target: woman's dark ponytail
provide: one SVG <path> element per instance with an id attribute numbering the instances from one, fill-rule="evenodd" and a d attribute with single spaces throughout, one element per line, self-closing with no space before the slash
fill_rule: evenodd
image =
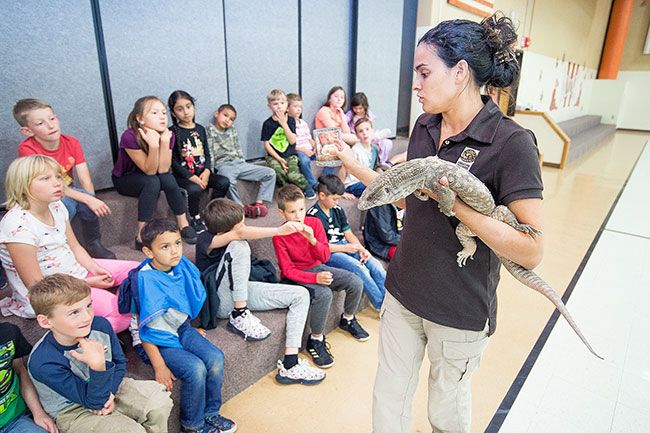
<path id="1" fill-rule="evenodd" d="M 513 47 L 517 40 L 517 35 L 510 19 L 501 15 L 495 14 L 484 19 L 481 24 L 484 30 L 488 45 L 493 50 L 493 73 L 491 78 L 486 84 L 493 87 L 500 88 L 507 87 L 515 81 L 519 72 L 519 65 L 516 59 Z"/>

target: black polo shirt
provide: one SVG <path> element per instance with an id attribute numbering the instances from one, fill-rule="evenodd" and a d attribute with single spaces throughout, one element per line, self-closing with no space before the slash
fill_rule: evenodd
<path id="1" fill-rule="evenodd" d="M 461 329 L 481 331 L 490 318 L 490 335 L 494 332 L 496 325 L 496 288 L 499 281 L 500 262 L 494 253 L 478 238 L 474 260 L 468 260 L 466 266 L 459 268 L 455 256 L 462 248 L 454 232 L 459 220 L 447 217 L 438 210 L 437 202 L 430 200 L 423 202 L 411 195 L 406 200 L 407 204 L 401 243 L 390 263 L 386 281 L 386 288 L 404 307 L 422 318 L 443 325 Z M 516 200 L 541 197 L 543 188 L 536 144 L 533 134 L 505 116 L 489 98 L 483 97 L 485 105 L 464 131 L 446 140 L 439 149 L 441 115 L 423 114 L 418 119 L 409 138 L 407 160 L 435 155 L 464 167 L 486 184 L 497 204 L 507 205 Z"/>

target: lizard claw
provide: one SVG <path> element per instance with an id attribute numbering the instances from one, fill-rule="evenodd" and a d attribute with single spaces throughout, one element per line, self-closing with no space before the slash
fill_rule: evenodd
<path id="1" fill-rule="evenodd" d="M 531 236 L 531 237 L 535 238 L 543 234 L 543 232 L 529 225 L 525 224 L 520 224 L 515 228 L 519 231 Z"/>
<path id="2" fill-rule="evenodd" d="M 473 260 L 473 255 L 471 254 L 466 253 L 463 251 L 461 251 L 457 253 L 457 263 L 459 267 L 462 267 L 466 265 L 466 262 L 468 258 L 472 260 Z"/>

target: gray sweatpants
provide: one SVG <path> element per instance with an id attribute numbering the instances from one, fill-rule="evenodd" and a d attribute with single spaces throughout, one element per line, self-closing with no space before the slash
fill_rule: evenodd
<path id="1" fill-rule="evenodd" d="M 269 167 L 248 163 L 243 160 L 236 160 L 223 163 L 217 163 L 215 168 L 219 174 L 229 178 L 230 184 L 227 197 L 240 204 L 243 204 L 238 190 L 237 183 L 238 179 L 250 181 L 256 181 L 260 182 L 260 186 L 257 196 L 257 200 L 271 202 L 273 198 L 273 194 L 276 181 L 276 175 L 274 170 Z"/>
<path id="2" fill-rule="evenodd" d="M 325 265 L 319 265 L 305 271 L 316 273 L 323 271 L 328 271 L 332 273 L 333 277 L 333 281 L 329 286 L 320 284 L 306 284 L 300 283 L 308 289 L 311 296 L 311 310 L 310 325 L 312 334 L 322 334 L 325 328 L 327 318 L 333 296 L 332 291 L 337 291 L 344 290 L 346 293 L 344 305 L 344 313 L 350 315 L 355 314 L 358 308 L 363 291 L 363 283 L 361 279 L 353 273 L 346 270 Z"/>
<path id="3" fill-rule="evenodd" d="M 252 311 L 262 311 L 289 308 L 286 319 L 286 347 L 297 348 L 301 347 L 301 342 L 309 307 L 309 292 L 303 287 L 294 285 L 249 281 L 251 257 L 250 245 L 245 241 L 232 241 L 225 250 L 231 257 L 232 287 L 227 274 L 223 277 L 217 291 L 220 302 L 217 316 L 223 319 L 228 317 L 229 313 L 233 310 L 235 301 L 247 301 L 248 308 Z M 225 264 L 223 258 L 216 272 L 219 273 Z"/>

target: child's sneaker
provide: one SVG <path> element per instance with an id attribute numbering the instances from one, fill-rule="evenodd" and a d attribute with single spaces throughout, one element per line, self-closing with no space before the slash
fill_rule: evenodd
<path id="1" fill-rule="evenodd" d="M 253 218 L 257 218 L 259 216 L 259 212 L 256 206 L 254 205 L 244 205 L 244 213 L 245 217 Z"/>
<path id="2" fill-rule="evenodd" d="M 298 358 L 298 363 L 289 369 L 285 368 L 282 360 L 278 360 L 277 367 L 278 365 L 278 372 L 275 377 L 276 381 L 282 384 L 294 384 L 315 385 L 320 383 L 326 376 L 322 370 L 312 367 L 306 360 Z"/>
<path id="3" fill-rule="evenodd" d="M 205 424 L 208 426 L 215 427 L 218 433 L 232 433 L 236 432 L 237 428 L 237 424 L 233 421 L 220 415 L 210 416 L 205 418 Z"/>
<path id="4" fill-rule="evenodd" d="M 262 203 L 257 203 L 254 205 L 257 209 L 258 215 L 259 217 L 263 217 L 267 215 L 268 213 L 268 208 Z"/>
<path id="5" fill-rule="evenodd" d="M 245 310 L 242 314 L 235 318 L 229 315 L 229 322 L 227 325 L 227 329 L 239 335 L 244 337 L 245 340 L 256 341 L 264 340 L 270 335 L 271 331 L 265 326 L 261 324 L 260 320 L 256 317 L 248 310 Z"/>
<path id="6" fill-rule="evenodd" d="M 203 424 L 205 425 L 201 428 L 197 429 L 192 428 L 188 428 L 181 426 L 180 431 L 182 433 L 220 433 L 220 430 L 218 428 L 206 423 Z"/>
<path id="7" fill-rule="evenodd" d="M 190 217 L 190 224 L 191 226 L 195 231 L 197 235 L 202 233 L 206 231 L 206 227 L 201 218 L 192 217 L 191 219 Z"/>
<path id="8" fill-rule="evenodd" d="M 342 329 L 350 333 L 353 337 L 359 341 L 364 341 L 369 340 L 370 336 L 361 326 L 355 317 L 349 320 L 345 318 L 341 315 L 339 326 Z"/>
<path id="9" fill-rule="evenodd" d="M 182 239 L 182 240 L 189 244 L 196 244 L 197 241 L 196 232 L 193 227 L 189 225 L 185 227 L 183 227 L 180 231 Z"/>
<path id="10" fill-rule="evenodd" d="M 331 367 L 334 363 L 333 357 L 329 350 L 329 344 L 325 340 L 324 335 L 322 341 L 314 339 L 309 337 L 306 345 L 306 349 L 312 358 L 313 362 L 320 368 L 327 368 Z"/>

